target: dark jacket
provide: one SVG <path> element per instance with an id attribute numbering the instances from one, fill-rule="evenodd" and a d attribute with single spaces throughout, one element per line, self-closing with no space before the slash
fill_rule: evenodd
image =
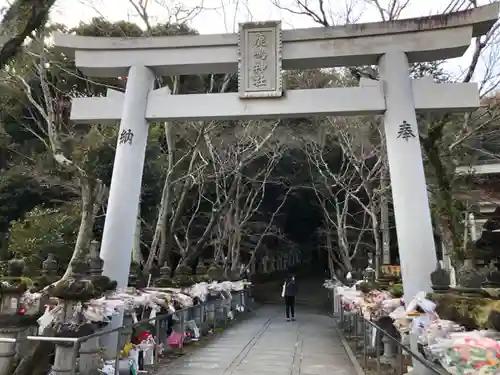
<path id="1" fill-rule="evenodd" d="M 296 281 L 291 279 L 286 281 L 285 290 L 285 296 L 291 296 L 289 297 L 296 296 L 298 289 Z"/>

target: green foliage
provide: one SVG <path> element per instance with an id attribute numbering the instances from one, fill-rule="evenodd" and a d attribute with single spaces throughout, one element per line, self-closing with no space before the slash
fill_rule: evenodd
<path id="1" fill-rule="evenodd" d="M 143 36 L 143 30 L 136 24 L 125 21 L 111 22 L 101 17 L 95 17 L 89 22 L 80 22 L 78 26 L 72 29 L 70 32 L 83 36 L 102 37 L 138 37 Z"/>
<path id="2" fill-rule="evenodd" d="M 399 298 L 403 297 L 404 293 L 403 286 L 402 284 L 392 284 L 388 291 L 394 298 Z"/>
<path id="3" fill-rule="evenodd" d="M 22 219 L 26 213 L 32 210 L 35 206 L 42 205 L 53 205 L 55 199 L 60 200 L 69 199 L 73 196 L 61 186 L 53 186 L 49 187 L 24 173 L 19 173 L 14 170 L 9 170 L 0 177 L 0 232 L 1 236 L 0 243 L 0 258 L 4 260 L 9 258 L 6 241 L 8 237 L 7 233 L 11 222 Z"/>
<path id="4" fill-rule="evenodd" d="M 72 155 L 71 153 L 72 160 L 93 176 L 102 180 L 109 186 L 114 158 L 115 149 L 118 132 L 118 128 L 116 127 L 94 125 L 89 128 L 87 132 L 83 134 L 81 138 L 77 140 L 73 140 Z"/>
<path id="5" fill-rule="evenodd" d="M 9 251 L 20 255 L 26 259 L 27 268 L 36 274 L 36 270 L 40 269 L 41 264 L 45 259 L 49 253 L 53 253 L 60 264 L 64 269 L 71 256 L 73 251 L 80 222 L 80 210 L 78 206 L 74 204 L 69 204 L 62 207 L 53 209 L 37 207 L 30 211 L 23 220 L 14 221 L 11 225 L 11 231 L 9 241 Z"/>

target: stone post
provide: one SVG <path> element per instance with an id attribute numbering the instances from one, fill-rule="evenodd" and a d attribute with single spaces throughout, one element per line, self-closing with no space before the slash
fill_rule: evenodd
<path id="1" fill-rule="evenodd" d="M 122 348 L 128 343 L 131 341 L 132 337 L 133 330 L 131 326 L 133 323 L 133 318 L 131 314 L 126 312 L 123 316 L 123 326 L 128 327 L 122 330 L 121 330 L 119 339 L 120 341 L 120 348 Z"/>
<path id="2" fill-rule="evenodd" d="M 386 105 L 384 121 L 388 159 L 397 233 L 401 270 L 405 293 L 405 299 L 407 303 L 420 291 L 431 292 L 429 276 L 434 269 L 437 260 L 432 226 L 418 130 L 412 84 L 410 79 L 408 59 L 404 51 L 393 51 L 385 53 L 379 60 L 380 76 L 384 90 Z"/>
<path id="3" fill-rule="evenodd" d="M 74 372 L 74 355 L 73 344 L 63 343 L 56 343 L 54 363 L 52 367 L 52 371 L 51 375 L 72 375 Z"/>
<path id="4" fill-rule="evenodd" d="M 226 304 L 225 300 L 220 300 L 215 303 L 215 316 L 216 320 L 221 321 L 225 321 L 227 315 L 224 315 L 227 313 L 225 308 Z"/>
<path id="5" fill-rule="evenodd" d="M 6 342 L 0 342 L 0 375 L 9 375 L 9 371 L 11 370 L 11 364 L 12 360 L 16 354 L 16 346 L 17 338 L 22 329 L 15 327 L 8 327 L 4 328 L 0 328 L 0 337 L 7 339 Z"/>
<path id="6" fill-rule="evenodd" d="M 79 369 L 79 375 L 93 375 L 97 374 L 100 366 L 101 358 L 99 354 L 100 348 L 99 341 L 99 337 L 93 337 L 88 340 L 80 344 L 79 353 L 80 354 L 78 371 Z"/>
<path id="7" fill-rule="evenodd" d="M 423 375 L 433 375 L 436 373 L 435 372 L 429 369 L 417 360 L 413 360 L 413 369 L 412 373 L 414 374 Z M 416 335 L 410 334 L 410 348 L 414 353 L 418 353 L 418 338 Z"/>
<path id="8" fill-rule="evenodd" d="M 386 336 L 384 335 L 381 340 L 383 344 L 383 348 L 384 352 L 382 356 L 380 358 L 381 363 L 390 364 L 394 362 L 396 351 L 395 344 Z"/>
<path id="9" fill-rule="evenodd" d="M 206 318 L 208 327 L 209 327 L 216 328 L 212 326 L 215 325 L 215 302 L 212 300 L 208 300 L 206 306 Z"/>

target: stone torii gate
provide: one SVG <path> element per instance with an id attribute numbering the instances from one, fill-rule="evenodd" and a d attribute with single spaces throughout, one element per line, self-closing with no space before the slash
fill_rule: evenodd
<path id="1" fill-rule="evenodd" d="M 82 123 L 121 123 L 119 132 L 101 251 L 104 262 L 104 274 L 117 281 L 119 287 L 126 286 L 134 238 L 148 132 L 148 122 L 175 120 L 212 120 L 322 116 L 384 115 L 384 122 L 401 266 L 406 298 L 412 298 L 419 290 L 429 290 L 429 275 L 436 266 L 436 255 L 417 125 L 416 113 L 442 111 L 461 112 L 474 110 L 480 106 L 477 84 L 435 84 L 432 79 L 410 80 L 409 63 L 455 58 L 463 55 L 471 43 L 471 39 L 486 34 L 497 20 L 499 5 L 494 4 L 467 11 L 436 16 L 388 22 L 357 24 L 328 28 L 299 29 L 282 31 L 279 22 L 247 23 L 241 25 L 238 34 L 137 38 L 116 38 L 86 37 L 58 34 L 54 43 L 66 54 L 75 58 L 76 66 L 89 76 L 109 77 L 128 76 L 125 93 L 110 92 L 107 97 L 74 98 L 70 119 Z M 359 87 L 283 91 L 282 70 L 363 65 L 379 65 L 380 81 L 361 80 Z M 154 77 L 178 74 L 225 73 L 237 71 L 239 75 L 239 93 L 180 95 L 169 95 L 168 88 L 153 89 Z"/>

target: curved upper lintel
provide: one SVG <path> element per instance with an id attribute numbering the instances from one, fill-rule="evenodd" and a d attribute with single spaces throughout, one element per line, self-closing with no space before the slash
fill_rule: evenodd
<path id="1" fill-rule="evenodd" d="M 487 33 L 498 19 L 500 3 L 495 3 L 470 10 L 442 15 L 376 23 L 356 24 L 326 28 L 318 28 L 287 30 L 283 32 L 283 68 L 288 69 L 314 68 L 352 65 L 364 65 L 373 64 L 384 51 L 384 48 L 391 49 L 399 45 L 408 55 L 411 62 L 436 60 L 457 57 L 464 53 L 470 43 L 470 38 Z M 125 74 L 131 65 L 138 64 L 149 66 L 160 74 L 191 74 L 213 72 L 236 72 L 238 38 L 238 34 L 225 34 L 169 37 L 127 38 L 85 37 L 58 33 L 54 37 L 54 43 L 64 53 L 75 56 L 76 64 L 86 74 L 98 76 L 112 76 Z M 434 38 L 443 39 L 439 42 L 430 41 Z"/>

